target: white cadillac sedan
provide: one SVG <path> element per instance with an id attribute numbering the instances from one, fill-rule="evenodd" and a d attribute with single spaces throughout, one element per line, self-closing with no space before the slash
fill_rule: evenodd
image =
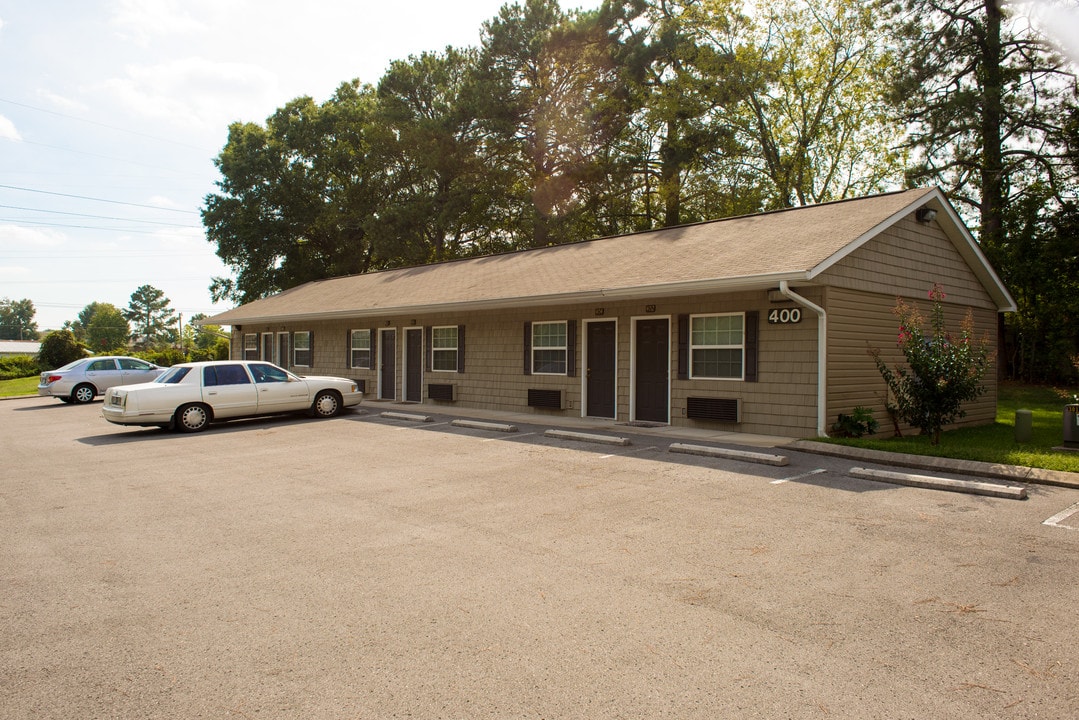
<path id="1" fill-rule="evenodd" d="M 155 426 L 189 432 L 202 431 L 212 421 L 306 410 L 315 417 L 334 417 L 345 407 L 358 405 L 363 399 L 355 381 L 336 377 L 298 376 L 269 363 L 250 361 L 210 361 L 174 365 L 152 382 L 110 388 L 105 395 L 102 415 L 110 422 L 122 425 Z"/>

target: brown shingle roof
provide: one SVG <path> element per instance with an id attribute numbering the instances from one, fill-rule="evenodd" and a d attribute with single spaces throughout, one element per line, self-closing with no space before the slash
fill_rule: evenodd
<path id="1" fill-rule="evenodd" d="M 405 311 L 553 304 L 604 296 L 683 294 L 705 284 L 713 289 L 766 286 L 782 280 L 808 279 L 813 271 L 923 204 L 928 195 L 944 201 L 938 189 L 919 189 L 862 198 L 499 255 L 315 281 L 231 310 L 203 322 L 228 325 L 255 321 L 385 315 Z"/>

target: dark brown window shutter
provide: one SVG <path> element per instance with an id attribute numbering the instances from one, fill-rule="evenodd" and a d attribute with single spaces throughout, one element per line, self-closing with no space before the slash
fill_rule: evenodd
<path id="1" fill-rule="evenodd" d="M 345 369 L 352 369 L 352 329 L 346 331 L 346 339 L 345 348 L 346 356 Z"/>
<path id="2" fill-rule="evenodd" d="M 679 380 L 687 380 L 689 377 L 689 334 L 690 318 L 688 314 L 680 314 L 677 319 L 678 327 L 678 341 L 677 376 Z"/>
<path id="3" fill-rule="evenodd" d="M 745 382 L 758 382 L 758 377 L 759 315 L 759 311 L 746 311 L 745 316 Z"/>
<path id="4" fill-rule="evenodd" d="M 576 353 L 576 321 L 571 319 L 567 321 L 567 365 L 566 370 L 569 377 L 575 377 Z"/>
<path id="5" fill-rule="evenodd" d="M 465 370 L 465 325 L 458 325 L 458 363 L 457 372 L 462 374 Z"/>
<path id="6" fill-rule="evenodd" d="M 524 322 L 524 340 L 523 344 L 524 354 L 524 367 L 523 371 L 525 375 L 532 375 L 532 322 Z"/>
<path id="7" fill-rule="evenodd" d="M 424 334 L 426 346 L 425 359 L 425 372 L 431 372 L 432 367 L 433 345 L 433 330 L 432 326 L 424 326 Z"/>
<path id="8" fill-rule="evenodd" d="M 370 331 L 370 351 L 371 355 L 370 364 L 370 369 L 377 369 L 379 366 L 376 356 L 378 336 L 379 332 L 377 328 L 372 328 Z"/>

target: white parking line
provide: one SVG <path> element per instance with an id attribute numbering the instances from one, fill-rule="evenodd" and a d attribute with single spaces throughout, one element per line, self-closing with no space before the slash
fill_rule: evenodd
<path id="1" fill-rule="evenodd" d="M 635 448 L 619 454 L 609 454 L 600 456 L 598 459 L 606 459 L 618 456 L 623 456 L 643 452 L 652 450 L 654 451 L 659 449 L 658 446 L 649 446 L 647 447 Z"/>
<path id="2" fill-rule="evenodd" d="M 507 436 L 503 437 L 495 437 L 484 439 L 480 442 L 484 442 L 484 443 L 497 441 L 510 440 L 537 434 L 538 433 L 532 432 L 530 433 L 521 433 Z"/>
<path id="3" fill-rule="evenodd" d="M 410 425 L 406 426 L 400 426 L 395 429 L 399 431 L 404 430 L 415 429 L 415 427 L 421 427 L 425 429 L 427 428 L 436 427 L 443 425 L 448 425 L 450 422 L 442 422 L 440 423 L 426 423 L 421 426 L 414 426 Z"/>
<path id="4" fill-rule="evenodd" d="M 817 469 L 810 471 L 786 478 L 774 480 L 769 484 L 780 484 L 801 479 L 815 475 L 827 472 L 827 469 Z"/>
<path id="5" fill-rule="evenodd" d="M 1079 527 L 1074 527 L 1069 525 L 1061 524 L 1063 520 L 1079 512 L 1079 501 L 1069 507 L 1044 521 L 1043 524 L 1049 526 L 1058 527 L 1064 529 L 1075 530 L 1079 530 Z"/>

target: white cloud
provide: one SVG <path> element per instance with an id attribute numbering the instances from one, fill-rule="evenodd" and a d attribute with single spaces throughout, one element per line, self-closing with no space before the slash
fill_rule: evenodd
<path id="1" fill-rule="evenodd" d="M 32 228 L 9 224 L 0 226 L 0 247 L 7 248 L 52 248 L 64 245 L 68 237 L 63 233 L 53 229 L 43 228 Z"/>
<path id="2" fill-rule="evenodd" d="M 0 115 L 0 139 L 4 139 L 16 141 L 22 140 L 20 135 L 13 122 L 9 119 L 2 115 Z"/>
<path id="3" fill-rule="evenodd" d="M 205 33 L 206 25 L 192 14 L 192 7 L 197 5 L 193 2 L 176 2 L 172 0 L 121 0 L 114 5 L 111 22 L 121 36 L 132 39 L 139 47 L 150 47 L 159 37 Z M 204 8 L 199 8 L 198 17 L 205 17 Z"/>
<path id="4" fill-rule="evenodd" d="M 188 57 L 156 65 L 127 66 L 125 76 L 109 79 L 96 88 L 114 99 L 133 115 L 195 129 L 218 128 L 240 118 L 235 113 L 247 111 L 263 113 L 254 117 L 260 120 L 281 102 L 277 79 L 270 71 L 252 64 L 211 61 L 200 57 Z"/>
<path id="5" fill-rule="evenodd" d="M 62 96 L 48 90 L 42 89 L 37 89 L 36 95 L 44 104 L 56 108 L 63 113 L 78 116 L 85 115 L 88 110 L 88 106 L 83 102 L 68 97 Z"/>

